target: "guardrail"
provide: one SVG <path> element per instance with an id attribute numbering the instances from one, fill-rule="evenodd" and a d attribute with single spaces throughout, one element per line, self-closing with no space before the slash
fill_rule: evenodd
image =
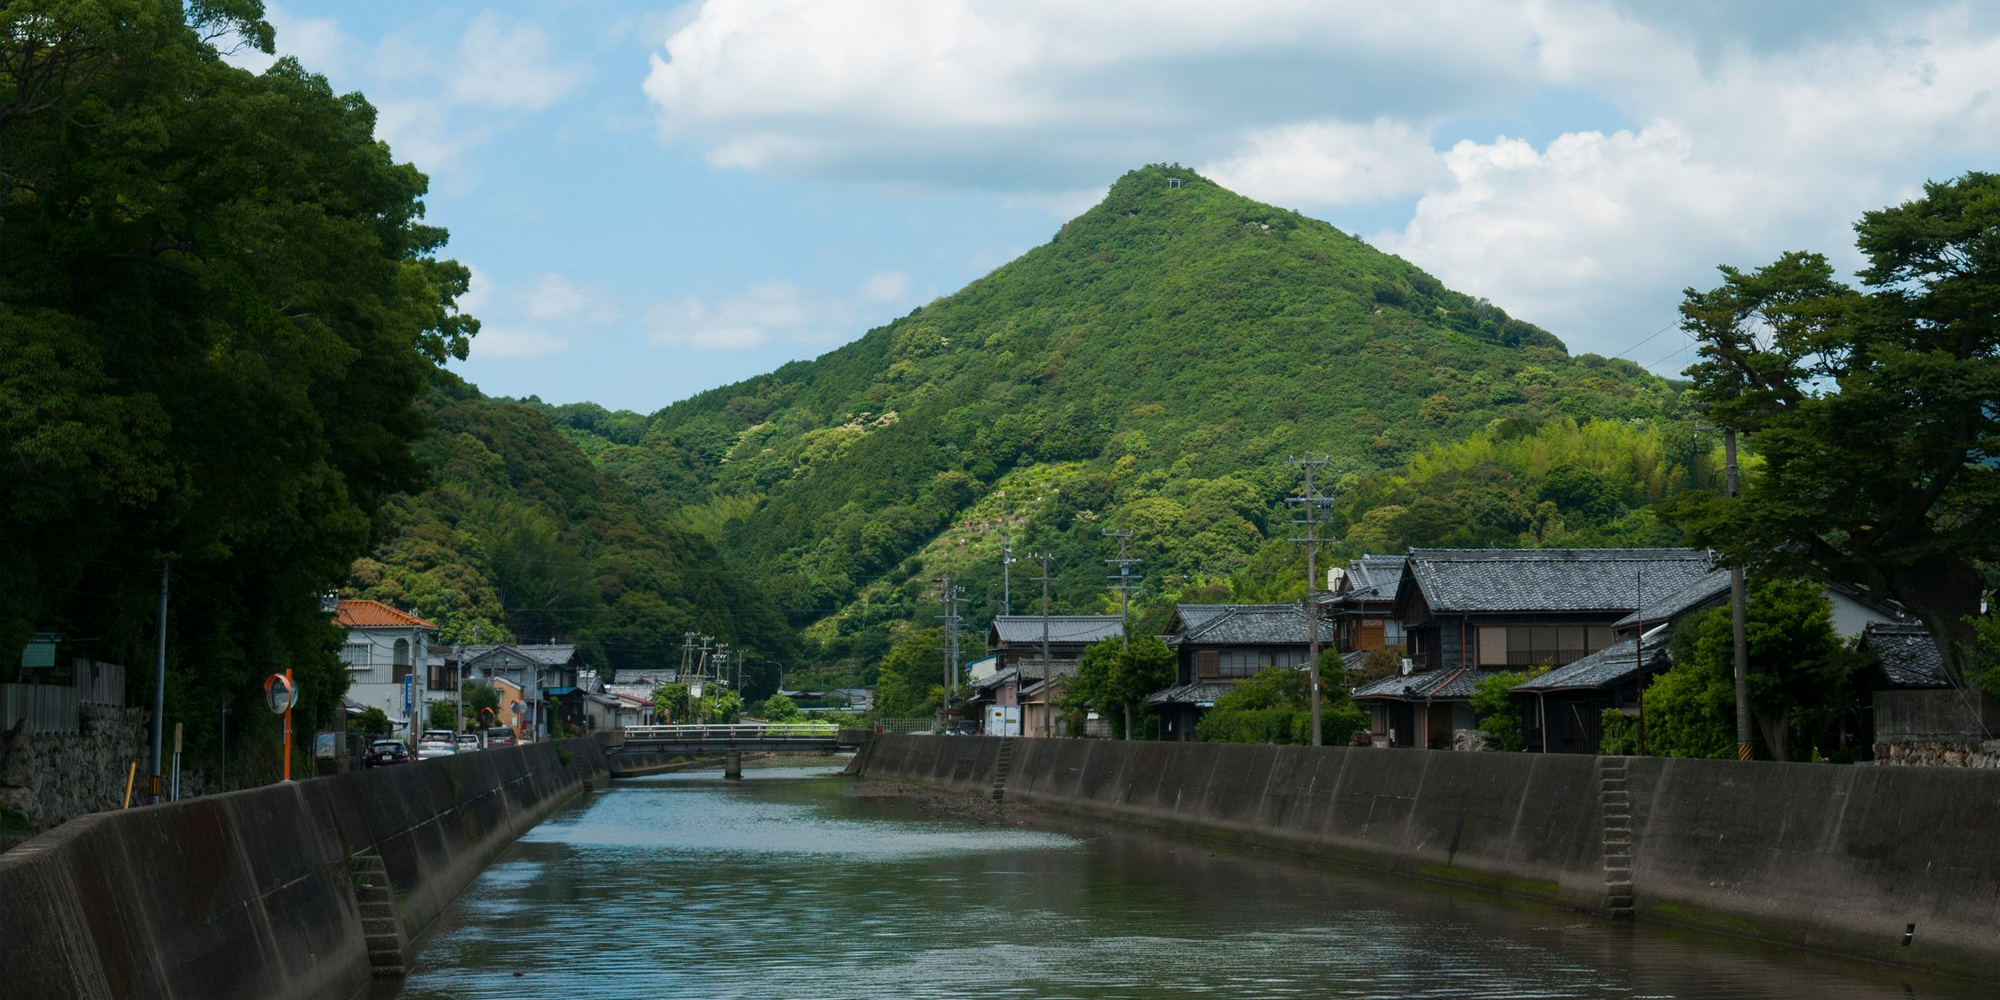
<path id="1" fill-rule="evenodd" d="M 797 739 L 803 741 L 821 742 L 836 739 L 840 728 L 831 722 L 797 722 L 787 723 L 688 724 L 625 727 L 622 731 L 627 743 L 638 741 L 653 742 L 741 742 Z"/>

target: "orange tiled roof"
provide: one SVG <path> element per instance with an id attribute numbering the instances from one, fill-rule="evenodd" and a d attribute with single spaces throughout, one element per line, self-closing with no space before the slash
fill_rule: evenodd
<path id="1" fill-rule="evenodd" d="M 365 599 L 340 599 L 334 622 L 343 627 L 412 627 L 434 629 L 439 627 L 433 623 L 378 601 Z"/>

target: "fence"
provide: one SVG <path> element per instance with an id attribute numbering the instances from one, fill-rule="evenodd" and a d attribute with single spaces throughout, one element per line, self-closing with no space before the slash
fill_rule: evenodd
<path id="1" fill-rule="evenodd" d="M 80 732 L 80 706 L 85 704 L 119 706 L 125 705 L 126 671 L 124 666 L 78 658 L 72 661 L 71 683 L 61 683 L 58 673 L 56 683 L 22 683 L 0 684 L 0 732 L 9 731 L 24 721 L 33 732 L 47 734 L 76 734 Z"/>
<path id="2" fill-rule="evenodd" d="M 126 669 L 123 665 L 80 659 L 73 660 L 75 683 L 79 701 L 85 704 L 120 706 L 125 705 L 126 687 Z"/>
<path id="3" fill-rule="evenodd" d="M 36 733 L 75 734 L 79 732 L 79 692 L 77 687 L 53 685 L 0 684 L 0 730 L 9 731 L 24 721 L 29 729 Z"/>
<path id="4" fill-rule="evenodd" d="M 884 734 L 925 734 L 934 732 L 937 727 L 936 717 L 915 717 L 913 718 L 883 718 L 875 720 L 875 724 Z"/>

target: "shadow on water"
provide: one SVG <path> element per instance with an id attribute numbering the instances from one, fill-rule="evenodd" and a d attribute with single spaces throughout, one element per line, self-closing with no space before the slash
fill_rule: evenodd
<path id="1" fill-rule="evenodd" d="M 1052 823 L 1026 829 L 924 817 L 902 800 L 852 797 L 847 780 L 823 770 L 767 769 L 730 783 L 711 772 L 627 781 L 554 814 L 477 879 L 419 950 L 411 978 L 377 995 L 403 998 L 968 997 L 1079 998 L 1667 998 L 1805 1000 L 1968 1000 L 1992 996 L 1990 988 L 1655 926 L 1630 931 L 1546 905 L 1120 828 Z"/>

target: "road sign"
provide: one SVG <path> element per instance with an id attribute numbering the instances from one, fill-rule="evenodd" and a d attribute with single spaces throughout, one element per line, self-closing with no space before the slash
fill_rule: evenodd
<path id="1" fill-rule="evenodd" d="M 264 688 L 271 711 L 275 714 L 283 715 L 297 703 L 298 693 L 293 683 L 285 674 L 274 674 L 266 679 Z"/>

